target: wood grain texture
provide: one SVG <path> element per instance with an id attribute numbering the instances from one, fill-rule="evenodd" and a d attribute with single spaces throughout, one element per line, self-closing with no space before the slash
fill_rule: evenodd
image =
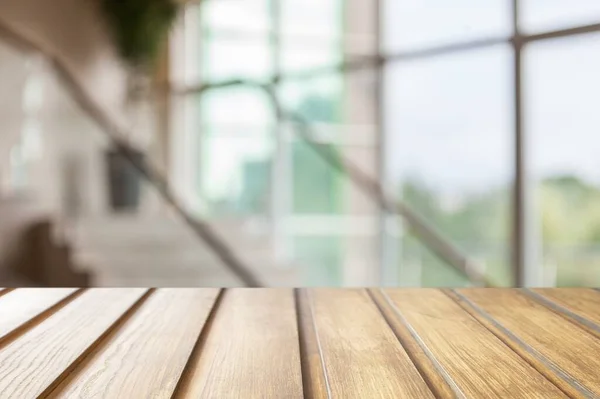
<path id="1" fill-rule="evenodd" d="M 463 397 L 516 398 L 533 397 L 537 395 L 546 398 L 563 398 L 567 396 L 520 357 L 449 297 L 437 289 L 384 289 L 396 312 L 396 317 L 404 319 L 443 369 L 459 388 Z"/>
<path id="2" fill-rule="evenodd" d="M 103 399 L 122 398 L 237 399 L 423 398 L 600 398 L 600 339 L 595 328 L 600 318 L 600 292 L 589 289 L 296 289 L 83 289 L 10 289 L 0 297 L 0 399 L 59 398 Z"/>
<path id="3" fill-rule="evenodd" d="M 503 341 L 524 358 L 556 385 L 573 397 L 592 397 L 600 395 L 600 346 L 600 341 L 585 330 L 552 311 L 516 289 L 459 289 L 457 298 L 466 309 L 470 309 L 471 313 L 498 335 Z"/>
<path id="4" fill-rule="evenodd" d="M 314 316 L 317 335 L 321 345 L 324 366 L 333 398 L 434 398 L 427 384 L 417 370 L 365 290 L 331 289 L 310 289 L 309 294 Z"/>
<path id="5" fill-rule="evenodd" d="M 446 380 L 443 374 L 439 372 L 436 362 L 429 354 L 424 351 L 419 342 L 411 333 L 410 328 L 401 321 L 388 299 L 381 289 L 371 289 L 369 292 L 373 300 L 392 329 L 414 364 L 424 378 L 436 398 L 445 399 L 449 399 L 462 396 L 461 392 L 457 393 L 453 385 Z"/>
<path id="6" fill-rule="evenodd" d="M 197 357 L 192 359 L 187 373 L 178 393 L 177 398 L 224 398 L 291 399 L 303 397 L 298 337 L 293 291 L 289 289 L 247 289 L 240 288 L 227 290 L 222 299 L 208 333 L 203 341 Z"/>
<path id="7" fill-rule="evenodd" d="M 75 293 L 78 289 L 64 288 L 51 288 L 42 290 L 29 288 L 22 288 L 8 293 L 0 298 L 0 344 L 7 335 L 15 331 L 32 322 L 44 312 L 58 304 L 66 298 Z"/>
<path id="8" fill-rule="evenodd" d="M 544 289 L 533 289 L 532 291 L 561 308 L 558 312 L 564 316 L 576 322 L 600 338 L 600 292 L 592 289 L 584 288 L 572 288 L 558 289 L 546 288 Z"/>
<path id="9" fill-rule="evenodd" d="M 58 381 L 62 375 L 67 374 L 82 357 L 110 328 L 146 291 L 146 289 L 94 289 L 84 293 L 59 311 L 0 350 L 0 398 L 36 398 Z"/>
<path id="10" fill-rule="evenodd" d="M 330 394 L 321 355 L 321 348 L 319 340 L 316 334 L 313 311 L 307 291 L 298 289 L 295 293 L 297 306 L 299 335 L 300 343 L 304 393 L 305 397 L 313 399 L 321 399 L 328 398 Z"/>
<path id="11" fill-rule="evenodd" d="M 160 289 L 153 293 L 126 323 L 105 342 L 98 346 L 83 366 L 74 371 L 70 378 L 66 380 L 51 393 L 50 397 L 57 398 L 170 398 L 173 393 L 203 327 L 219 293 L 219 289 Z"/>

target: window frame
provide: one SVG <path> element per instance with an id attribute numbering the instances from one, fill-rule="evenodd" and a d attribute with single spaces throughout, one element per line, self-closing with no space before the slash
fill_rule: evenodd
<path id="1" fill-rule="evenodd" d="M 528 44 L 541 41 L 600 32 L 600 23 L 589 24 L 535 33 L 523 33 L 521 26 L 521 0 L 512 0 L 507 6 L 511 7 L 511 17 L 512 31 L 509 37 L 489 37 L 395 53 L 390 55 L 381 54 L 382 59 L 388 62 L 400 62 L 417 59 L 421 60 L 445 55 L 478 50 L 491 47 L 502 43 L 511 46 L 514 55 L 512 88 L 513 94 L 512 102 L 514 115 L 513 138 L 513 182 L 511 215 L 513 232 L 510 238 L 512 255 L 511 270 L 513 286 L 520 287 L 544 286 L 541 270 L 542 266 L 537 258 L 539 242 L 536 230 L 537 216 L 533 201 L 534 182 L 530 179 L 531 174 L 529 162 L 530 155 L 527 146 L 527 133 L 524 127 L 525 116 L 523 100 L 523 52 Z M 391 215 L 384 215 L 388 226 Z M 395 259 L 393 254 L 388 254 L 388 259 Z M 384 131 L 382 136 L 385 141 L 386 134 Z M 386 171 L 384 171 L 383 177 L 385 182 Z M 385 101 L 383 96 L 380 101 Z"/>
<path id="2" fill-rule="evenodd" d="M 378 9 L 377 33 L 380 51 L 370 68 L 376 68 L 378 74 L 377 85 L 379 109 L 378 124 L 380 132 L 377 145 L 379 150 L 380 178 L 384 187 L 388 187 L 389 168 L 382 150 L 385 146 L 386 136 L 384 125 L 385 78 L 383 71 L 383 63 L 398 63 L 417 59 L 422 60 L 450 54 L 455 54 L 487 48 L 500 44 L 510 45 L 513 54 L 512 77 L 512 101 L 514 122 L 512 129 L 512 196 L 511 219 L 513 231 L 510 236 L 511 258 L 511 272 L 514 287 L 542 286 L 541 263 L 536 259 L 539 244 L 536 231 L 537 217 L 532 198 L 534 182 L 530 179 L 531 174 L 529 160 L 523 98 L 523 52 L 529 43 L 600 32 L 600 22 L 535 33 L 524 33 L 521 27 L 521 0 L 508 0 L 506 6 L 510 7 L 511 31 L 508 36 L 486 37 L 437 46 L 425 47 L 385 55 L 382 50 L 384 0 L 372 2 Z M 378 215 L 381 228 L 379 238 L 382 256 L 379 271 L 380 282 L 385 285 L 397 285 L 397 249 L 389 236 L 402 235 L 402 228 L 397 227 L 398 216 L 382 212 Z M 271 1 L 271 28 L 269 32 L 275 84 L 279 84 L 289 78 L 296 79 L 339 72 L 339 65 L 328 66 L 287 77 L 282 73 L 281 56 L 282 39 L 280 1 Z M 280 242 L 276 245 L 281 256 L 290 252 L 284 219 L 291 215 L 291 205 L 290 190 L 273 185 L 271 194 L 275 205 L 271 211 L 275 236 Z M 289 146 L 284 134 L 276 134 L 277 139 L 272 181 L 284 181 L 291 176 Z M 277 132 L 282 131 L 282 117 L 277 115 Z M 186 82 L 184 86 L 193 87 L 195 82 Z M 343 37 L 352 34 L 347 31 L 343 31 Z"/>

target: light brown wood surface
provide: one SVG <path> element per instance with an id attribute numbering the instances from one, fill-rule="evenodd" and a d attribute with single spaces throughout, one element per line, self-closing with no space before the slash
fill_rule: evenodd
<path id="1" fill-rule="evenodd" d="M 458 294 L 467 300 L 480 319 L 485 316 L 496 324 L 491 328 L 511 345 L 517 353 L 535 363 L 536 368 L 573 397 L 595 397 L 600 395 L 600 340 L 575 323 L 568 320 L 516 289 L 470 289 L 468 290 L 457 290 Z"/>
<path id="2" fill-rule="evenodd" d="M 321 289 L 309 292 L 310 303 L 313 309 L 315 329 L 322 351 L 322 361 L 332 398 L 376 398 L 403 397 L 433 398 L 431 391 L 402 346 L 398 345 L 398 341 L 365 290 Z"/>
<path id="3" fill-rule="evenodd" d="M 43 290 L 28 288 L 24 288 L 7 293 L 0 303 L 0 343 L 12 332 L 17 331 L 20 327 L 33 322 L 46 311 L 57 305 L 59 305 L 78 289 L 62 288 L 51 288 Z"/>
<path id="4" fill-rule="evenodd" d="M 95 289 L 84 293 L 68 305 L 47 318 L 44 322 L 34 327 L 1 349 L 0 354 L 0 391 L 5 398 L 33 398 L 41 395 L 60 379 L 63 373 L 67 373 L 96 342 L 144 293 L 145 289 Z"/>
<path id="5" fill-rule="evenodd" d="M 487 395 L 495 397 L 517 396 L 522 397 L 541 395 L 546 398 L 562 398 L 567 397 L 563 393 L 483 326 L 448 296 L 436 289 L 409 289 L 405 290 L 383 290 L 396 312 L 396 318 L 403 319 L 420 338 L 422 344 L 454 383 L 464 397 L 483 397 Z"/>
<path id="6" fill-rule="evenodd" d="M 600 339 L 595 328 L 600 320 L 600 291 L 589 289 L 454 289 L 139 289 L 15 289 L 0 295 L 0 399 L 67 398 L 97 399 L 198 398 L 500 398 L 599 398 L 600 394 Z"/>
<path id="7" fill-rule="evenodd" d="M 241 288 L 228 290 L 224 295 L 210 329 L 201 345 L 199 356 L 192 358 L 189 373 L 185 378 L 177 397 L 193 399 L 202 398 L 254 398 L 258 399 L 277 398 L 302 398 L 302 380 L 297 328 L 293 293 L 292 289 L 246 289 Z"/>
<path id="8" fill-rule="evenodd" d="M 566 289 L 538 289 L 530 290 L 535 294 L 540 295 L 544 301 L 551 301 L 545 304 L 556 310 L 559 314 L 563 314 L 568 318 L 575 321 L 592 333 L 600 337 L 600 291 L 587 288 L 568 288 Z"/>
<path id="9" fill-rule="evenodd" d="M 174 391 L 206 320 L 219 292 L 216 288 L 202 291 L 195 289 L 160 289 L 144 303 L 118 332 L 90 356 L 90 360 L 66 380 L 52 393 L 51 397 L 62 398 L 103 398 L 107 399 L 119 397 L 162 398 L 170 398 Z"/>

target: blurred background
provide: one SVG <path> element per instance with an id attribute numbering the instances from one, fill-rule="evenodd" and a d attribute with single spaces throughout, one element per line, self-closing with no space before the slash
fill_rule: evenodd
<path id="1" fill-rule="evenodd" d="M 4 0 L 0 7 L 0 283 L 6 285 L 183 286 L 499 286 L 600 286 L 600 78 L 600 2 L 593 0 L 454 0 L 223 0 L 178 3 L 177 16 L 150 69 L 125 63 L 114 25 L 107 23 L 103 1 Z M 124 157 L 116 139 L 126 141 L 131 157 Z M 150 180 L 134 165 L 154 169 Z"/>

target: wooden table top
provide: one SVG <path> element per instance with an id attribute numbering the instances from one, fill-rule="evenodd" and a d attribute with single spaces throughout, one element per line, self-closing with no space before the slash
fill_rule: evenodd
<path id="1" fill-rule="evenodd" d="M 186 398 L 517 398 L 600 397 L 600 292 L 593 289 L 465 289 L 449 290 L 427 289 L 168 289 L 119 288 L 115 289 L 17 289 L 0 291 L 0 398 Z"/>

